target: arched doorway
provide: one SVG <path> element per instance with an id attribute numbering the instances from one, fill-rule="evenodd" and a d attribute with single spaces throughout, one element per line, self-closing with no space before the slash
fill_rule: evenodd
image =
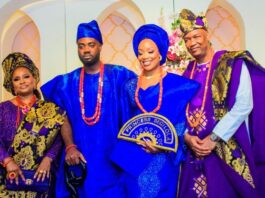
<path id="1" fill-rule="evenodd" d="M 3 58 L 7 56 L 10 52 L 21 52 L 27 54 L 34 62 L 40 70 L 40 35 L 38 29 L 35 24 L 30 17 L 21 11 L 16 11 L 7 21 L 1 34 L 2 35 L 1 40 L 2 40 L 1 44 L 2 54 Z M 11 95 L 3 89 L 2 94 L 1 101 L 9 99 Z M 2 79 L 3 77 L 1 74 L 0 78 Z"/>
<path id="2" fill-rule="evenodd" d="M 209 30 L 210 38 L 212 42 L 215 49 L 216 50 L 224 49 L 229 50 L 236 50 L 245 49 L 245 36 L 244 25 L 242 20 L 238 12 L 231 5 L 226 2 L 216 1 L 212 1 L 214 2 L 210 5 L 206 15 L 209 25 Z"/>

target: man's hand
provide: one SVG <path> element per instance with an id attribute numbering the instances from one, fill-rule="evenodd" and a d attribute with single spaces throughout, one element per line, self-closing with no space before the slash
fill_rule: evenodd
<path id="1" fill-rule="evenodd" d="M 71 149 L 67 151 L 65 158 L 66 163 L 69 165 L 76 165 L 80 163 L 80 160 L 84 162 L 85 164 L 86 162 L 86 161 L 84 157 L 81 152 L 77 149 L 75 148 L 77 147 L 75 147 L 71 148 Z"/>
<path id="2" fill-rule="evenodd" d="M 184 137 L 184 139 L 186 143 L 189 147 L 194 153 L 197 157 L 203 157 L 208 155 L 212 152 L 211 151 L 207 146 L 204 146 L 204 144 L 203 140 L 202 140 L 197 136 L 193 136 L 187 133 L 186 133 Z"/>
<path id="3" fill-rule="evenodd" d="M 217 142 L 214 141 L 210 138 L 211 134 L 209 135 L 208 136 L 204 138 L 202 142 L 203 142 L 202 147 L 205 149 L 207 149 L 211 151 L 211 152 L 215 149 Z"/>

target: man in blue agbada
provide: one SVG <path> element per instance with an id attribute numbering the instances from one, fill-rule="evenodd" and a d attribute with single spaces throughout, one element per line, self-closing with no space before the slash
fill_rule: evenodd
<path id="1" fill-rule="evenodd" d="M 121 102 L 122 120 L 125 126 L 132 120 L 141 116 L 151 116 L 154 121 L 144 124 L 146 118 L 133 123 L 127 131 L 122 128 L 119 134 L 120 141 L 116 145 L 112 155 L 112 159 L 123 171 L 123 179 L 125 188 L 126 198 L 176 198 L 178 182 L 179 166 L 184 157 L 184 143 L 183 136 L 186 126 L 186 121 L 185 112 L 186 106 L 198 89 L 199 84 L 184 77 L 169 73 L 163 70 L 161 65 L 165 64 L 169 43 L 167 32 L 157 25 L 152 24 L 148 24 L 140 27 L 136 32 L 133 39 L 133 43 L 134 51 L 142 68 L 142 74 L 137 78 L 130 79 L 125 83 L 121 93 Z M 159 137 L 170 132 L 166 129 L 161 125 L 161 135 L 157 136 L 158 130 L 154 130 L 155 122 L 161 118 L 167 119 L 170 124 L 175 131 L 179 144 L 178 148 L 176 152 L 163 150 Z M 132 130 L 137 141 L 132 140 L 128 141 L 128 137 L 122 138 L 126 135 L 128 130 L 134 127 L 139 124 L 139 130 Z M 146 138 L 140 138 L 145 134 Z M 158 137 L 155 140 L 154 136 Z"/>
<path id="2" fill-rule="evenodd" d="M 66 74 L 58 76 L 47 83 L 41 88 L 43 93 L 46 98 L 53 101 L 66 110 L 72 127 L 72 134 L 62 134 L 66 146 L 60 164 L 60 170 L 57 176 L 57 180 L 56 193 L 59 198 L 66 197 L 70 197 L 71 188 L 67 187 L 65 180 L 65 161 L 70 165 L 75 165 L 85 161 L 87 168 L 87 172 L 85 180 L 83 184 L 77 188 L 77 192 L 75 196 L 94 198 L 122 197 L 122 189 L 120 186 L 120 172 L 109 159 L 111 151 L 117 140 L 117 136 L 119 129 L 119 111 L 120 85 L 126 80 L 135 75 L 124 67 L 116 65 L 104 64 L 100 61 L 100 52 L 103 44 L 100 30 L 96 21 L 94 20 L 88 23 L 82 23 L 78 26 L 77 37 L 78 55 L 84 66 Z"/>

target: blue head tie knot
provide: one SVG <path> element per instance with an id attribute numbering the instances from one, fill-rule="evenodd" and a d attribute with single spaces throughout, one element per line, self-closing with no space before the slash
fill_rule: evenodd
<path id="1" fill-rule="evenodd" d="M 138 47 L 141 41 L 145 39 L 151 39 L 157 46 L 159 50 L 159 52 L 162 57 L 161 62 L 160 60 L 160 65 L 162 65 L 165 63 L 166 59 L 166 57 L 169 45 L 169 40 L 168 35 L 166 31 L 160 27 L 154 24 L 148 24 L 141 26 L 135 33 L 133 39 L 133 48 L 136 56 L 138 56 Z"/>
<path id="2" fill-rule="evenodd" d="M 99 43 L 103 44 L 102 37 L 102 35 L 99 27 L 97 22 L 94 20 L 90 21 L 92 22 L 87 23 L 83 23 L 79 24 L 77 32 L 77 37 L 76 39 L 77 41 L 82 38 L 89 37 L 87 38 L 92 38 L 96 39 Z"/>

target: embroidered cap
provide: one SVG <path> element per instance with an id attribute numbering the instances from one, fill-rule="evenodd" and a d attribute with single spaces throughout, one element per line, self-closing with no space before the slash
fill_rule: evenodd
<path id="1" fill-rule="evenodd" d="M 207 31 L 208 27 L 208 23 L 206 18 L 205 15 L 206 14 L 200 13 L 200 14 L 196 16 L 193 12 L 187 9 L 183 9 L 180 13 L 179 15 L 180 27 L 181 31 L 185 34 L 184 35 L 196 29 L 203 29 Z"/>

